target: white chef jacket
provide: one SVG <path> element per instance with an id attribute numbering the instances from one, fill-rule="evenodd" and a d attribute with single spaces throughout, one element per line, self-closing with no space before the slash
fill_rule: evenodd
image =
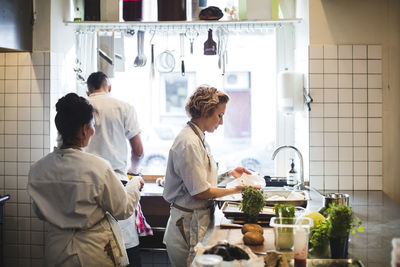
<path id="1" fill-rule="evenodd" d="M 95 128 L 96 132 L 86 149 L 87 152 L 95 154 L 109 161 L 113 169 L 121 172 L 122 173 L 126 173 L 128 164 L 127 162 L 128 156 L 128 146 L 127 141 L 140 133 L 140 131 L 136 112 L 133 106 L 129 104 L 116 99 L 112 97 L 106 92 L 92 93 L 88 98 L 88 100 L 96 110 L 95 115 Z"/>
<path id="2" fill-rule="evenodd" d="M 194 247 L 198 242 L 202 242 L 207 229 L 213 225 L 213 209 L 206 209 L 214 203 L 210 200 L 203 200 L 195 199 L 193 196 L 217 185 L 217 166 L 210 152 L 209 146 L 204 139 L 204 133 L 194 124 L 192 124 L 199 135 L 198 137 L 189 125 L 184 128 L 176 138 L 169 154 L 163 197 L 170 203 L 174 203 L 184 208 L 194 210 L 190 212 L 183 211 L 175 207 L 171 207 L 171 211 L 163 241 L 166 245 L 169 258 L 173 267 L 186 267 L 191 265 L 195 255 Z"/>
<path id="3" fill-rule="evenodd" d="M 112 97 L 106 92 L 92 93 L 88 99 L 95 109 L 95 133 L 86 149 L 87 152 L 97 155 L 109 161 L 113 169 L 117 172 L 118 180 L 129 180 L 125 174 L 127 170 L 128 149 L 128 145 L 127 141 L 140 133 L 137 117 L 134 107 L 126 103 Z M 139 238 L 137 232 L 137 228 L 134 215 L 126 220 L 122 220 L 118 221 L 124 238 L 126 248 L 131 248 L 139 245 Z"/>
<path id="4" fill-rule="evenodd" d="M 40 218 L 50 223 L 49 232 L 46 242 L 46 262 L 48 266 L 56 266 L 61 263 L 57 261 L 76 255 L 82 263 L 86 263 L 92 266 L 96 261 L 109 259 L 104 251 L 104 245 L 100 242 L 114 242 L 109 224 L 104 221 L 106 210 L 118 219 L 125 219 L 133 214 L 140 197 L 138 190 L 140 185 L 138 181 L 132 181 L 126 189 L 116 177 L 109 163 L 103 159 L 77 149 L 61 149 L 55 148 L 54 152 L 50 153 L 33 165 L 30 169 L 28 183 L 28 192 L 33 201 L 33 208 Z M 87 255 L 89 249 L 98 255 Z"/>
<path id="5" fill-rule="evenodd" d="M 164 199 L 171 203 L 175 203 L 182 207 L 190 209 L 196 209 L 208 207 L 213 202 L 209 200 L 201 200 L 193 198 L 193 196 L 205 191 L 209 188 L 217 186 L 217 177 L 213 171 L 215 163 L 210 152 L 209 146 L 204 139 L 204 133 L 194 124 L 192 124 L 196 129 L 202 139 L 198 137 L 189 125 L 184 128 L 177 136 L 169 152 L 163 195 Z M 206 150 L 203 145 L 202 140 L 203 140 Z"/>

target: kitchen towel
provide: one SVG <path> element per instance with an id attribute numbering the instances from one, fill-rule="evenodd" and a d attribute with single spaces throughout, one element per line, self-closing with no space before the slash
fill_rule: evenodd
<path id="1" fill-rule="evenodd" d="M 113 78 L 114 76 L 114 64 L 115 60 L 114 53 L 114 31 L 98 31 L 97 37 L 98 67 L 98 71 L 101 71 L 106 74 L 109 78 Z"/>
<path id="2" fill-rule="evenodd" d="M 147 222 L 142 212 L 141 206 L 139 202 L 135 211 L 136 223 L 137 229 L 139 236 L 148 236 L 153 235 L 153 233 L 151 227 Z"/>

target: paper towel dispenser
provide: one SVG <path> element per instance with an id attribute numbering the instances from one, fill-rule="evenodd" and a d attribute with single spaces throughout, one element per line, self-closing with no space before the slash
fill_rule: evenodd
<path id="1" fill-rule="evenodd" d="M 303 73 L 290 71 L 282 71 L 278 73 L 277 83 L 278 107 L 279 111 L 283 112 L 288 114 L 304 110 L 304 105 L 305 101 L 304 96 L 304 82 L 303 77 L 304 77 Z"/>

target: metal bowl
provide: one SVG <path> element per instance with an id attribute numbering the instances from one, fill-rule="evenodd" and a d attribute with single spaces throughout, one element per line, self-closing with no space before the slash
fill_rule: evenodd
<path id="1" fill-rule="evenodd" d="M 324 197 L 324 207 L 328 208 L 330 203 L 341 204 L 347 206 L 349 206 L 349 196 L 348 194 L 336 193 L 326 193 Z"/>

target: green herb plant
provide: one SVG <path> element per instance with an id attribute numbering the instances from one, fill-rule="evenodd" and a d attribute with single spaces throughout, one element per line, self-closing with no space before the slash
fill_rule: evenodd
<path id="1" fill-rule="evenodd" d="M 316 250 L 321 249 L 328 244 L 331 228 L 331 224 L 329 220 L 324 221 L 318 225 L 311 228 L 310 235 L 310 240 L 309 240 L 311 249 Z"/>
<path id="2" fill-rule="evenodd" d="M 351 231 L 354 235 L 357 232 L 365 232 L 362 226 L 362 222 L 357 218 L 354 215 L 351 207 L 340 204 L 338 205 L 334 204 L 330 204 L 328 208 L 323 214 L 327 217 L 327 221 L 329 221 L 330 225 L 329 238 L 340 238 L 347 237 Z"/>
<path id="3" fill-rule="evenodd" d="M 248 186 L 243 189 L 242 194 L 242 199 L 240 203 L 239 207 L 244 213 L 250 217 L 255 218 L 257 218 L 259 214 L 263 209 L 265 205 L 265 201 L 263 196 L 261 192 L 260 191 L 249 186 Z"/>
<path id="4" fill-rule="evenodd" d="M 279 219 L 279 223 L 284 224 L 292 224 L 294 223 L 295 213 L 295 208 L 293 205 L 287 204 L 275 204 L 274 206 L 275 214 L 277 218 L 281 218 L 283 219 Z M 293 230 L 292 228 L 288 228 L 285 230 L 292 232 Z"/>
<path id="5" fill-rule="evenodd" d="M 295 208 L 293 205 L 279 204 L 275 204 L 274 207 L 276 217 L 278 217 L 283 218 L 281 217 L 288 218 L 294 218 L 295 216 Z"/>

